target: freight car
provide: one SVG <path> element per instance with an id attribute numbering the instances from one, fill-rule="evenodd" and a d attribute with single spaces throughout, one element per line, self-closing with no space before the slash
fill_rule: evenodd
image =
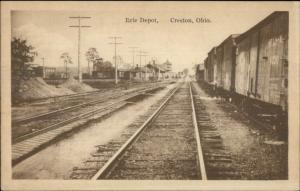
<path id="1" fill-rule="evenodd" d="M 221 96 L 226 98 L 228 99 L 232 96 L 235 89 L 235 68 L 236 48 L 236 44 L 235 42 L 236 38 L 240 35 L 236 34 L 232 34 L 234 35 L 231 35 L 222 42 L 216 49 L 217 73 L 217 79 L 216 84 L 218 91 Z"/>
<path id="2" fill-rule="evenodd" d="M 204 81 L 204 64 L 198 64 L 196 67 L 196 75 L 195 76 L 197 81 Z"/>
<path id="3" fill-rule="evenodd" d="M 216 89 L 216 78 L 217 74 L 216 73 L 217 71 L 216 66 L 217 68 L 216 61 L 216 47 L 213 47 L 209 52 L 207 57 L 204 62 L 204 78 L 206 83 L 204 85 L 207 90 L 210 90 L 215 91 Z"/>
<path id="4" fill-rule="evenodd" d="M 287 102 L 288 74 L 288 12 L 282 11 L 277 11 L 270 15 L 241 35 L 231 35 L 218 46 L 213 48 L 208 54 L 208 57 L 204 60 L 205 65 L 204 80 L 212 87 L 217 89 L 217 93 L 226 98 L 232 100 L 250 113 L 258 117 L 268 118 L 273 120 L 276 119 L 281 122 L 287 122 L 287 112 L 288 106 Z"/>
<path id="5" fill-rule="evenodd" d="M 235 40 L 238 34 L 233 34 L 224 40 L 219 46 L 215 47 L 208 53 L 208 57 L 204 60 L 205 66 L 205 80 L 207 83 L 208 89 L 212 89 L 215 95 L 218 96 L 224 97 L 227 99 L 231 98 L 234 94 L 235 79 L 235 75 L 236 45 Z"/>
<path id="6" fill-rule="evenodd" d="M 241 35 L 236 39 L 237 47 L 235 81 L 235 91 L 238 95 L 242 95 L 242 103 L 246 105 L 252 113 L 258 113 L 258 115 L 263 116 L 273 115 L 278 118 L 286 116 L 288 107 L 287 101 L 288 75 L 288 12 L 275 12 L 259 23 Z"/>

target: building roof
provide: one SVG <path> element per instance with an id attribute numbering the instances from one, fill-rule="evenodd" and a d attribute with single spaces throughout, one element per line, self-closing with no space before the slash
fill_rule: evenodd
<path id="1" fill-rule="evenodd" d="M 118 71 L 125 72 L 133 70 L 131 69 L 123 68 L 119 68 Z"/>
<path id="2" fill-rule="evenodd" d="M 167 61 L 162 64 L 167 64 L 168 65 L 172 64 L 167 58 Z"/>
<path id="3" fill-rule="evenodd" d="M 160 71 L 161 72 L 166 72 L 168 70 L 162 65 L 156 65 L 156 66 Z"/>
<path id="4" fill-rule="evenodd" d="M 154 64 L 148 64 L 147 67 L 150 68 L 154 69 L 156 71 L 165 72 L 168 70 L 162 66 L 164 65 Z"/>
<path id="5" fill-rule="evenodd" d="M 133 72 L 141 72 L 145 73 L 149 71 L 146 69 L 146 66 L 142 66 L 144 67 L 137 67 L 133 69 L 130 70 Z"/>

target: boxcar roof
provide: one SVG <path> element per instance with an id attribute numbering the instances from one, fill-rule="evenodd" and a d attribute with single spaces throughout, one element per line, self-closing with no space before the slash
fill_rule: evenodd
<path id="1" fill-rule="evenodd" d="M 243 40 L 248 35 L 258 30 L 264 26 L 270 23 L 278 17 L 284 14 L 288 14 L 288 11 L 275 11 L 257 24 L 236 38 L 236 41 L 239 42 Z"/>
<path id="2" fill-rule="evenodd" d="M 207 53 L 209 54 L 214 51 L 216 51 L 214 50 L 218 47 L 214 47 Z"/>
<path id="3" fill-rule="evenodd" d="M 228 36 L 225 40 L 220 43 L 221 44 L 217 46 L 219 47 L 222 46 L 225 42 L 231 39 L 235 39 L 241 34 L 232 34 Z"/>

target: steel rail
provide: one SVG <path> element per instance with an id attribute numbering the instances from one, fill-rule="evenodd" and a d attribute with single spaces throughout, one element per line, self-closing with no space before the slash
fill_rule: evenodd
<path id="1" fill-rule="evenodd" d="M 47 97 L 37 98 L 30 100 L 24 100 L 23 104 L 24 103 L 29 104 L 40 103 L 44 102 L 48 100 L 53 100 L 65 98 L 70 98 L 83 96 L 97 94 L 97 93 L 101 93 L 105 90 L 95 90 L 93 91 L 81 93 L 77 93 L 64 95 L 53 96 Z"/>
<path id="2" fill-rule="evenodd" d="M 199 129 L 198 127 L 196 114 L 195 107 L 194 103 L 193 98 L 192 90 L 190 82 L 189 83 L 189 90 L 191 99 L 192 115 L 193 121 L 193 125 L 195 129 L 195 133 L 197 145 L 199 166 L 201 174 L 202 181 L 203 180 L 207 180 L 207 176 L 205 166 L 203 155 L 203 153 L 202 149 L 200 136 Z"/>
<path id="3" fill-rule="evenodd" d="M 28 103 L 29 104 L 37 102 L 37 103 L 40 102 L 50 100 L 60 99 L 63 98 L 67 98 L 66 100 L 68 100 L 68 98 L 73 98 L 79 97 L 82 96 L 91 95 L 104 92 L 105 91 L 107 90 L 103 89 L 105 90 L 101 89 L 98 89 L 100 90 L 89 91 L 91 92 L 78 93 L 63 95 L 53 96 L 40 98 L 36 98 L 31 100 L 25 100 L 24 103 Z M 108 88 L 108 90 L 115 90 L 112 88 Z M 154 84 L 155 83 L 150 83 L 150 85 Z M 121 90 L 124 87 L 120 87 Z M 138 83 L 137 87 L 140 86 Z M 63 101 L 64 101 L 64 100 L 60 100 Z"/>
<path id="4" fill-rule="evenodd" d="M 75 121 L 82 118 L 87 117 L 108 109 L 117 104 L 119 104 L 122 102 L 124 102 L 129 99 L 142 94 L 146 91 L 150 91 L 158 88 L 161 87 L 161 86 L 157 87 L 153 87 L 145 90 L 140 91 L 128 96 L 129 95 L 123 95 L 125 98 L 122 99 L 112 103 L 106 105 L 101 108 L 96 109 L 79 115 L 63 121 L 56 123 L 41 129 L 24 135 L 17 137 L 12 141 L 13 143 L 14 144 L 22 141 L 27 139 L 49 131 L 57 128 L 61 126 Z"/>
<path id="5" fill-rule="evenodd" d="M 57 114 L 61 112 L 67 111 L 71 111 L 75 109 L 80 108 L 80 107 L 89 105 L 94 104 L 101 103 L 105 101 L 110 98 L 117 98 L 118 96 L 118 94 L 116 92 L 115 94 L 108 96 L 104 98 L 98 99 L 100 100 L 95 100 L 88 102 L 67 107 L 62 109 L 58 109 L 53 111 L 44 113 L 37 115 L 32 116 L 20 119 L 12 121 L 12 124 L 15 125 L 16 125 L 23 122 L 30 121 L 36 119 L 42 118 L 44 117 L 48 117 Z M 125 95 L 121 95 L 119 97 L 123 96 Z"/>
<path id="6" fill-rule="evenodd" d="M 12 124 L 15 125 L 25 122 L 40 118 L 47 117 L 57 114 L 61 112 L 67 111 L 71 111 L 78 108 L 92 104 L 102 103 L 103 102 L 107 100 L 104 98 L 100 98 L 102 99 L 91 101 L 86 103 L 80 104 L 74 105 L 76 106 L 71 106 L 61 109 L 56 110 L 49 112 L 44 113 L 37 115 L 32 116 L 12 121 Z M 118 96 L 120 95 L 117 93 L 115 93 L 111 95 L 106 97 L 107 99 L 111 98 L 115 98 L 123 96 L 126 96 L 126 94 Z M 151 87 L 145 90 L 146 89 L 143 89 L 137 92 L 141 92 L 150 91 L 157 88 L 161 87 L 163 85 L 156 87 Z"/>
<path id="7" fill-rule="evenodd" d="M 118 150 L 105 164 L 91 179 L 92 180 L 97 180 L 97 179 L 105 177 L 109 171 L 117 161 L 125 152 L 128 147 L 134 142 L 141 133 L 152 121 L 162 110 L 173 96 L 178 89 L 179 87 L 177 86 L 166 99 L 153 113 L 139 128 Z"/>

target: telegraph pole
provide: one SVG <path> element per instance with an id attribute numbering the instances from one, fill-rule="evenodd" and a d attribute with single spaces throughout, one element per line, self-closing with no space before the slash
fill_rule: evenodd
<path id="1" fill-rule="evenodd" d="M 115 84 L 118 84 L 118 72 L 116 59 L 118 58 L 116 58 L 117 52 L 117 45 L 119 44 L 123 44 L 119 42 L 117 42 L 117 39 L 121 39 L 123 37 L 112 36 L 114 37 L 108 37 L 114 40 L 115 41 L 108 44 L 114 44 L 115 58 Z"/>
<path id="2" fill-rule="evenodd" d="M 147 65 L 147 56 L 149 55 L 146 54 L 144 55 L 145 59 L 145 65 Z"/>
<path id="3" fill-rule="evenodd" d="M 128 47 L 133 50 L 131 50 L 132 54 L 132 64 L 134 68 L 135 65 L 134 64 L 135 50 L 136 49 L 139 47 Z"/>
<path id="4" fill-rule="evenodd" d="M 140 68 L 142 66 L 141 63 L 142 62 L 141 58 L 142 56 L 146 56 L 146 53 L 148 52 L 142 51 L 140 49 L 138 57 L 139 55 L 140 58 Z"/>
<path id="5" fill-rule="evenodd" d="M 44 62 L 45 58 L 44 57 L 40 58 L 42 59 L 43 65 L 43 80 L 45 77 L 45 63 Z"/>
<path id="6" fill-rule="evenodd" d="M 160 76 L 160 68 L 157 62 L 158 62 L 157 59 L 157 58 L 152 59 L 154 60 L 155 64 L 155 67 L 156 65 L 158 69 L 158 73 L 157 80 L 159 80 Z"/>
<path id="7" fill-rule="evenodd" d="M 146 54 L 144 55 L 145 59 L 145 63 L 146 69 L 145 67 L 146 70 L 146 72 L 145 77 L 147 81 L 148 70 L 147 69 L 147 56 L 149 55 Z"/>
<path id="8" fill-rule="evenodd" d="M 136 68 L 135 67 L 134 61 L 135 55 L 135 49 L 139 47 L 128 47 L 131 49 L 132 55 L 132 69 Z M 131 71 L 129 76 L 130 76 L 129 79 L 130 77 L 130 81 L 131 79 Z"/>
<path id="9" fill-rule="evenodd" d="M 140 68 L 142 68 L 142 63 L 141 62 L 142 62 L 141 58 L 143 57 L 141 56 L 146 56 L 146 53 L 148 52 L 142 51 L 140 49 L 138 57 L 139 56 L 140 57 Z M 141 74 L 140 72 L 140 76 L 141 78 Z"/>
<path id="10" fill-rule="evenodd" d="M 82 82 L 81 66 L 80 65 L 80 45 L 81 33 L 80 35 L 82 26 L 84 28 L 88 28 L 92 26 L 81 25 L 81 19 L 89 19 L 92 17 L 84 17 L 78 16 L 76 17 L 68 17 L 71 19 L 78 19 L 78 25 L 69 26 L 69 27 L 73 27 L 78 28 L 78 81 L 81 82 Z"/>

